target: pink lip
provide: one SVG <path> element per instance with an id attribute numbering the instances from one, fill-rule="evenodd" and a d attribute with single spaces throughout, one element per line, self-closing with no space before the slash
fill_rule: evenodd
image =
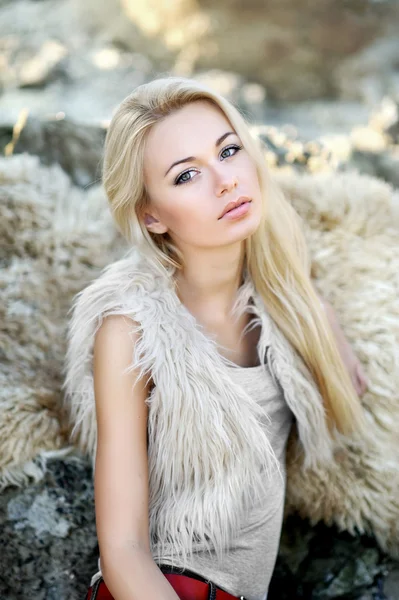
<path id="1" fill-rule="evenodd" d="M 244 215 L 249 211 L 251 203 L 251 200 L 248 198 L 243 198 L 238 200 L 244 202 L 238 206 L 224 213 L 220 219 L 224 219 L 233 220 L 237 219 Z"/>

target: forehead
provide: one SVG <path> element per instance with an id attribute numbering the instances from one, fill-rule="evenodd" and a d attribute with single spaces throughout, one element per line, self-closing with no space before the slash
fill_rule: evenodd
<path id="1" fill-rule="evenodd" d="M 175 161 L 190 156 L 199 157 L 201 152 L 205 152 L 210 148 L 214 148 L 216 140 L 224 133 L 233 129 L 223 112 L 217 107 L 206 101 L 195 101 L 172 113 L 154 125 L 147 136 L 144 157 L 146 171 L 164 171 Z"/>

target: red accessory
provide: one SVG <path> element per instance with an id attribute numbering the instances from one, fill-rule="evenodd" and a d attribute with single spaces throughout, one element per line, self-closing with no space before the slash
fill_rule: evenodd
<path id="1" fill-rule="evenodd" d="M 228 593 L 217 587 L 214 583 L 192 577 L 178 573 L 163 573 L 181 600 L 246 600 L 243 596 L 239 598 Z M 85 600 L 114 600 L 102 577 L 100 577 L 89 589 Z"/>

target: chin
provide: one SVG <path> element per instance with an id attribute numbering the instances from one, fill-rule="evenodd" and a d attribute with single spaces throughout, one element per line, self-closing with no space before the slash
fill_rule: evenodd
<path id="1" fill-rule="evenodd" d="M 255 216 L 252 218 L 244 219 L 241 221 L 233 222 L 231 223 L 232 227 L 230 234 L 232 239 L 231 242 L 238 241 L 242 241 L 250 237 L 258 229 L 261 220 L 260 217 Z"/>

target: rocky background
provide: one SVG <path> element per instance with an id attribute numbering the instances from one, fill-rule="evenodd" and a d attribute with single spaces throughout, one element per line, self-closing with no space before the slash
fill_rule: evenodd
<path id="1" fill-rule="evenodd" d="M 102 0 L 0 0 L 0 148 L 5 155 L 27 152 L 38 155 L 44 164 L 59 163 L 77 186 L 87 188 L 101 177 L 101 146 L 113 107 L 136 86 L 160 73 L 178 73 L 204 79 L 240 106 L 265 144 L 265 157 L 271 167 L 311 171 L 355 169 L 382 178 L 399 188 L 399 2 L 387 0 L 205 0 Z M 1 545 L 0 600 L 83 600 L 92 573 L 96 570 L 97 552 L 90 464 L 83 456 L 71 455 L 52 461 L 46 478 L 22 489 L 10 487 L 0 493 L 0 537 Z M 292 516 L 285 524 L 277 567 L 269 595 L 270 600 L 320 599 L 399 600 L 399 565 L 380 551 L 372 538 L 352 536 L 322 525 L 313 528 L 306 522 Z"/>

